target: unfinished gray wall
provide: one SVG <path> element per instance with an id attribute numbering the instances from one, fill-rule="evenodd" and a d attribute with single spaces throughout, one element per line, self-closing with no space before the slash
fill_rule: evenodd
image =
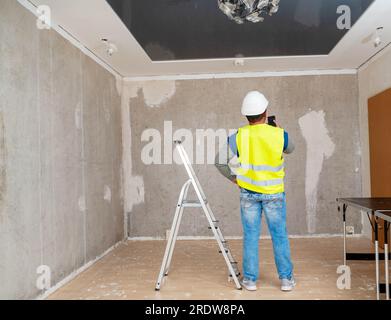
<path id="1" fill-rule="evenodd" d="M 38 31 L 35 17 L 14 0 L 1 0 L 0 16 L 0 298 L 13 299 L 32 298 L 44 293 L 36 288 L 37 266 L 46 265 L 51 269 L 51 285 L 55 284 L 89 261 L 94 259 L 123 238 L 123 211 L 120 196 L 121 130 L 120 111 L 121 98 L 116 89 L 115 77 L 103 69 L 54 31 Z"/>
<path id="2" fill-rule="evenodd" d="M 156 128 L 162 135 L 162 159 L 164 154 L 163 135 L 164 121 L 173 121 L 173 131 L 181 128 L 190 129 L 195 136 L 195 129 L 227 129 L 238 128 L 246 123 L 240 113 L 241 100 L 249 90 L 261 90 L 270 100 L 270 114 L 275 114 L 280 125 L 288 131 L 296 146 L 295 153 L 286 157 L 286 186 L 288 209 L 288 226 L 290 235 L 327 234 L 342 234 L 341 220 L 336 209 L 336 197 L 361 196 L 360 149 L 358 118 L 358 87 L 356 75 L 313 76 L 200 80 L 129 82 L 125 84 L 123 110 L 125 116 L 123 127 L 130 139 L 123 145 L 129 157 L 125 160 L 125 199 L 130 237 L 164 237 L 171 223 L 180 188 L 186 180 L 185 169 L 175 164 L 147 165 L 141 160 L 141 154 L 148 142 L 141 141 L 142 134 L 149 128 Z M 241 236 L 241 229 L 239 207 L 239 189 L 220 176 L 214 166 L 203 164 L 195 167 L 217 217 L 220 220 L 225 236 Z M 207 236 L 211 234 L 207 227 L 206 220 L 199 211 L 189 209 L 185 215 L 180 234 L 184 236 Z M 362 231 L 361 217 L 355 215 L 349 222 L 358 234 Z"/>
<path id="3" fill-rule="evenodd" d="M 368 119 L 368 99 L 390 88 L 391 86 L 391 47 L 389 47 L 372 59 L 360 69 L 358 74 L 359 88 L 359 102 L 360 124 L 360 133 L 362 149 L 362 164 L 361 168 L 362 172 L 362 188 L 364 197 L 371 197 L 370 166 L 369 138 Z M 372 230 L 368 220 L 364 215 L 364 234 L 370 238 L 372 237 Z"/>

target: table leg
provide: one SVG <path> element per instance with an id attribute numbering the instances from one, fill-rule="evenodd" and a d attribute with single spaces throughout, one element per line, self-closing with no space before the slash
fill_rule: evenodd
<path id="1" fill-rule="evenodd" d="M 346 212 L 347 208 L 346 204 L 343 204 L 343 262 L 345 267 L 347 265 L 346 252 L 347 251 L 346 244 Z M 340 207 L 338 207 L 339 212 L 340 211 Z"/>
<path id="2" fill-rule="evenodd" d="M 375 248 L 376 266 L 376 296 L 377 300 L 380 300 L 380 288 L 379 281 L 379 254 L 378 235 L 378 226 L 377 219 L 378 218 L 374 217 L 375 236 Z"/>
<path id="3" fill-rule="evenodd" d="M 386 300 L 390 300 L 389 276 L 388 253 L 388 230 L 389 224 L 385 219 L 384 221 L 384 236 L 385 242 L 384 246 L 385 264 L 385 274 L 386 294 Z"/>

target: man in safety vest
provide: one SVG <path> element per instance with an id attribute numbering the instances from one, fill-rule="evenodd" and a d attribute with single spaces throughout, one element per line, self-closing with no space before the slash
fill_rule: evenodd
<path id="1" fill-rule="evenodd" d="M 257 91 L 253 91 L 248 93 L 243 102 L 242 114 L 247 117 L 250 124 L 239 129 L 237 133 L 229 137 L 227 143 L 216 157 L 216 166 L 222 174 L 240 187 L 240 197 L 241 217 L 243 228 L 243 277 L 241 281 L 242 286 L 248 290 L 253 291 L 257 290 L 256 283 L 259 277 L 259 239 L 261 232 L 261 222 L 262 212 L 264 213 L 272 239 L 275 261 L 281 284 L 281 291 L 291 291 L 296 284 L 293 274 L 293 266 L 291 260 L 290 247 L 286 225 L 286 201 L 284 189 L 284 179 L 285 175 L 283 153 L 290 153 L 294 151 L 294 146 L 287 133 L 283 129 L 267 124 L 267 108 L 269 103 L 263 94 Z M 236 157 L 239 163 L 238 168 L 233 172 L 228 164 Z"/>

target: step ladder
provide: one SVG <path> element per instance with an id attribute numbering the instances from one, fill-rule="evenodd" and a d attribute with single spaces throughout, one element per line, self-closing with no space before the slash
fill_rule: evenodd
<path id="1" fill-rule="evenodd" d="M 206 197 L 181 141 L 175 141 L 174 143 L 187 172 L 189 179 L 183 186 L 181 190 L 176 208 L 174 217 L 161 267 L 155 289 L 157 292 L 161 288 L 164 277 L 168 275 L 169 268 L 171 263 L 173 253 L 178 234 L 179 228 L 184 210 L 184 208 L 202 208 L 209 224 L 209 229 L 211 229 L 219 247 L 219 251 L 223 256 L 228 268 L 229 274 L 228 281 L 233 280 L 237 289 L 242 289 L 238 277 L 240 274 L 237 263 L 233 258 L 227 242 L 224 238 L 221 230 Z M 195 201 L 187 200 L 187 197 L 190 185 L 192 185 L 196 193 L 198 200 Z"/>

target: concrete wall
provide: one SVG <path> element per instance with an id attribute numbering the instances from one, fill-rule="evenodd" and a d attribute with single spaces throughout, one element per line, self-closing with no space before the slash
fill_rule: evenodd
<path id="1" fill-rule="evenodd" d="M 14 0 L 2 0 L 0 14 L 0 282 L 0 299 L 23 299 L 36 297 L 44 292 L 36 288 L 37 266 L 46 265 L 51 268 L 51 286 L 56 284 L 74 271 L 101 254 L 123 238 L 123 211 L 120 195 L 121 140 L 120 95 L 117 91 L 115 77 L 110 74 L 53 31 L 38 31 L 35 17 Z"/>
<path id="2" fill-rule="evenodd" d="M 362 164 L 361 168 L 362 172 L 362 184 L 363 196 L 367 197 L 371 196 L 370 169 L 369 139 L 368 122 L 368 99 L 382 92 L 391 87 L 391 47 L 389 47 L 376 56 L 359 70 L 358 76 L 359 82 L 359 103 L 360 125 L 360 132 L 362 148 Z M 369 223 L 364 216 L 364 234 L 371 237 L 371 228 Z"/>
<path id="3" fill-rule="evenodd" d="M 295 153 L 286 157 L 287 174 L 286 183 L 289 233 L 293 235 L 324 234 L 342 234 L 341 220 L 337 213 L 335 198 L 343 196 L 361 196 L 360 152 L 358 102 L 358 84 L 356 75 L 337 75 L 333 76 L 313 76 L 231 79 L 130 82 L 125 83 L 123 93 L 124 163 L 125 175 L 125 209 L 128 215 L 129 236 L 134 237 L 164 237 L 171 223 L 179 191 L 186 178 L 184 168 L 175 164 L 156 164 L 146 165 L 142 158 L 147 154 L 169 159 L 172 137 L 168 131 L 164 137 L 164 122 L 172 124 L 174 132 L 179 129 L 190 129 L 194 136 L 186 139 L 194 145 L 187 148 L 194 151 L 201 140 L 196 142 L 195 133 L 197 129 L 233 129 L 245 124 L 240 108 L 243 97 L 249 90 L 256 89 L 263 91 L 270 100 L 270 113 L 276 115 L 279 123 L 286 128 L 296 145 Z M 220 176 L 212 163 L 194 166 L 217 217 L 220 221 L 226 236 L 241 236 L 239 206 L 239 189 Z M 187 210 L 180 233 L 184 236 L 210 236 L 204 216 L 198 210 Z M 361 217 L 355 216 L 349 221 L 357 233 L 361 233 Z M 160 151 L 148 149 L 153 141 L 162 146 Z"/>

